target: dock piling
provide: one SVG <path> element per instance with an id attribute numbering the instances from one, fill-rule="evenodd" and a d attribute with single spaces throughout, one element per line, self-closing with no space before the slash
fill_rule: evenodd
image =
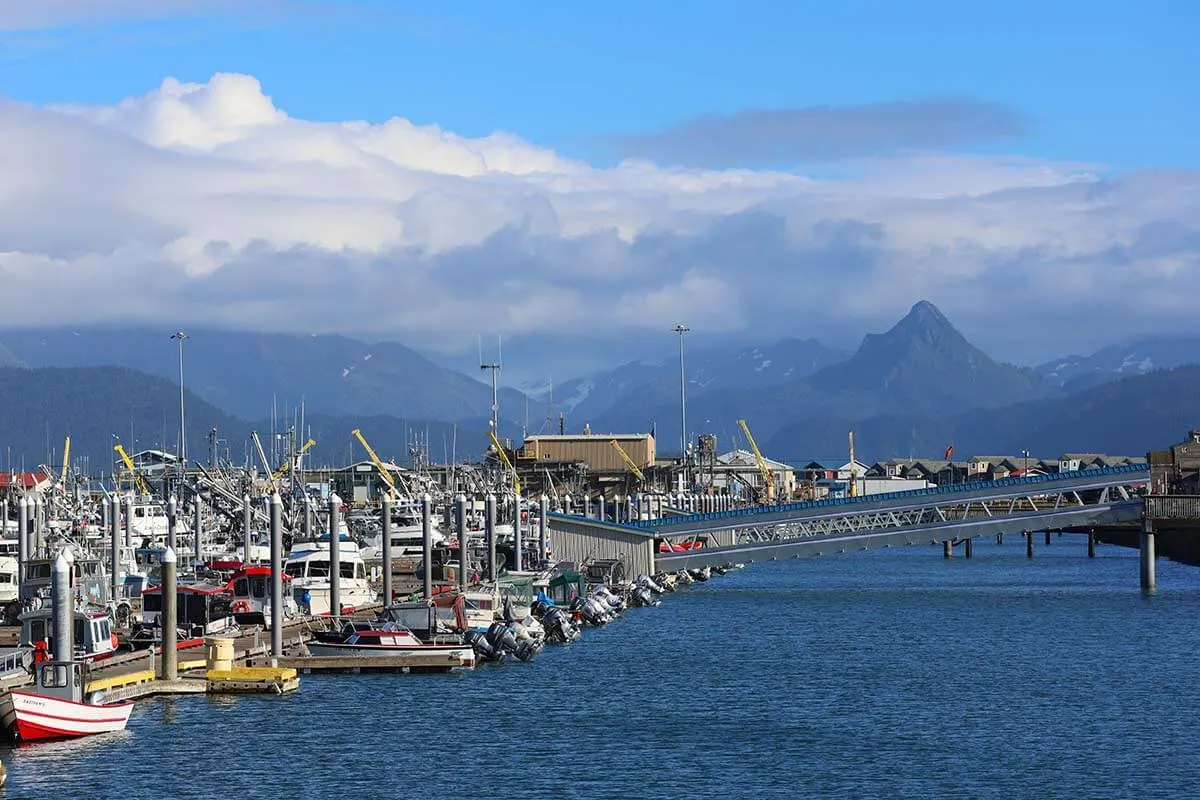
<path id="1" fill-rule="evenodd" d="M 1047 547 L 1051 544 L 1051 532 L 1047 530 L 1044 535 L 1044 542 Z"/>
<path id="2" fill-rule="evenodd" d="M 424 493 L 421 499 L 422 539 L 423 596 L 427 601 L 433 598 L 432 582 L 432 499 L 429 493 Z"/>
<path id="3" fill-rule="evenodd" d="M 548 497 L 543 493 L 540 498 L 539 529 L 539 566 L 545 565 L 548 559 L 548 524 L 549 502 Z"/>
<path id="4" fill-rule="evenodd" d="M 969 537 L 964 540 L 964 556 L 969 559 L 973 557 L 973 539 Z"/>
<path id="5" fill-rule="evenodd" d="M 330 543 L 329 607 L 331 616 L 337 617 L 341 615 L 342 610 L 340 592 L 340 516 L 341 500 L 336 493 L 331 493 L 328 502 L 328 523 Z"/>
<path id="6" fill-rule="evenodd" d="M 468 584 L 468 535 L 466 517 L 466 496 L 460 492 L 455 497 L 455 520 L 458 533 L 459 549 L 459 569 L 458 582 L 460 591 L 465 592 Z"/>
<path id="7" fill-rule="evenodd" d="M 489 581 L 494 583 L 498 578 L 497 563 L 496 526 L 496 495 L 490 491 L 485 498 L 485 535 L 487 540 L 488 556 L 487 568 Z"/>
<path id="8" fill-rule="evenodd" d="M 606 499 L 602 493 L 597 499 L 597 517 L 598 521 L 603 522 L 607 521 Z"/>
<path id="9" fill-rule="evenodd" d="M 177 566 L 176 555 L 172 547 L 167 547 L 162 558 L 162 612 L 160 618 L 162 630 L 162 656 L 159 676 L 161 680 L 175 681 L 178 677 L 177 625 L 178 620 L 177 603 Z"/>
<path id="10" fill-rule="evenodd" d="M 121 538 L 120 526 L 121 510 L 121 499 L 114 494 L 111 498 L 111 509 L 110 526 L 111 548 L 110 574 L 112 599 L 114 606 L 120 601 L 120 560 Z"/>
<path id="11" fill-rule="evenodd" d="M 952 540 L 943 540 L 943 556 L 946 560 L 952 558 L 953 554 L 953 544 Z"/>
<path id="12" fill-rule="evenodd" d="M 1096 558 L 1096 539 L 1094 530 L 1089 530 L 1087 535 L 1088 557 L 1091 558 Z"/>
<path id="13" fill-rule="evenodd" d="M 516 572 L 523 570 L 523 532 L 520 509 L 520 497 L 514 493 L 514 555 L 515 563 L 513 568 Z"/>
<path id="14" fill-rule="evenodd" d="M 124 546 L 132 549 L 133 545 L 132 529 L 133 503 L 134 499 L 132 493 L 125 496 L 124 521 Z"/>
<path id="15" fill-rule="evenodd" d="M 167 547 L 173 551 L 177 548 L 176 538 L 177 536 L 177 498 L 172 494 L 168 499 L 167 506 Z"/>
<path id="16" fill-rule="evenodd" d="M 271 667 L 277 667 L 279 658 L 283 656 L 282 634 L 283 622 L 283 580 L 282 527 L 281 523 L 282 511 L 282 500 L 279 492 L 273 492 L 270 499 L 269 512 L 270 528 L 271 572 L 271 587 L 270 591 L 271 609 Z"/>
<path id="17" fill-rule="evenodd" d="M 1033 543 L 1033 534 L 1029 531 L 1024 531 L 1023 535 L 1026 541 L 1026 555 L 1027 559 L 1032 559 L 1034 554 Z"/>
<path id="18" fill-rule="evenodd" d="M 28 501 L 23 493 L 18 500 L 18 584 L 20 584 L 24 576 L 24 567 L 30 557 L 28 549 Z"/>
<path id="19" fill-rule="evenodd" d="M 393 603 L 393 593 L 392 588 L 393 580 L 392 575 L 393 561 L 391 535 L 391 515 L 393 502 L 390 493 L 385 491 L 381 499 L 381 531 L 382 553 L 382 602 L 385 607 Z"/>
<path id="20" fill-rule="evenodd" d="M 252 517 L 251 498 L 249 492 L 244 492 L 242 499 L 243 533 L 243 566 L 248 567 L 252 564 L 251 553 L 252 527 Z"/>
<path id="21" fill-rule="evenodd" d="M 194 486 L 193 531 L 194 562 L 198 565 L 203 561 L 201 554 L 201 541 L 203 526 L 203 515 L 202 500 L 199 490 L 199 483 Z"/>
<path id="22" fill-rule="evenodd" d="M 74 653 L 73 638 L 73 627 L 74 607 L 71 589 L 71 563 L 63 550 L 53 560 L 51 582 L 51 596 L 53 620 L 52 653 L 54 660 L 60 662 L 69 662 L 73 660 Z M 68 682 L 74 681 L 74 670 L 69 668 L 64 670 Z"/>
<path id="23" fill-rule="evenodd" d="M 1154 592 L 1156 588 L 1155 541 L 1155 534 L 1152 519 L 1144 519 L 1139 548 L 1140 562 L 1140 585 L 1142 590 L 1149 593 Z"/>

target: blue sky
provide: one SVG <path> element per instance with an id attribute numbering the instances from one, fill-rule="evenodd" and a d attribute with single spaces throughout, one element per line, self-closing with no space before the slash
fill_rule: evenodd
<path id="1" fill-rule="evenodd" d="M 748 109 L 867 104 L 939 95 L 968 97 L 1007 105 L 1030 117 L 1028 135 L 1000 146 L 981 142 L 976 148 L 1106 164 L 1118 169 L 1198 165 L 1195 137 L 1200 130 L 1199 60 L 1193 36 L 1200 27 L 1200 5 L 1184 0 L 1137 3 L 1111 0 L 1001 3 L 919 2 L 610 2 L 601 4 L 508 2 L 407 3 L 406 2 L 307 2 L 251 11 L 255 4 L 198 4 L 179 16 L 154 19 L 148 14 L 3 34 L 0 46 L 0 93 L 31 102 L 107 103 L 147 91 L 168 75 L 199 82 L 222 70 L 258 76 L 278 106 L 295 116 L 314 120 L 383 119 L 398 115 L 476 137 L 498 129 L 597 163 L 614 157 L 598 138 L 604 134 L 658 130 L 695 115 Z"/>
<path id="2" fill-rule="evenodd" d="M 885 330 L 919 300 L 932 300 L 971 340 L 998 357 L 1027 365 L 1152 334 L 1200 332 L 1192 300 L 1200 291 L 1200 110 L 1196 48 L 1200 6 L 1192 2 L 765 2 L 390 2 L 363 0 L 0 0 L 0 315 L 12 325 L 130 321 L 349 334 L 397 340 L 466 365 L 475 359 L 477 338 L 505 337 L 506 353 L 523 353 L 528 377 L 565 376 L 639 357 L 671 357 L 673 322 L 689 323 L 694 340 L 741 346 L 797 336 L 852 349 L 867 332 Z"/>

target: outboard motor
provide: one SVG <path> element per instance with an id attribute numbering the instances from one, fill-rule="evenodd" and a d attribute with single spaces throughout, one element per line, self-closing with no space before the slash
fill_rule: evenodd
<path id="1" fill-rule="evenodd" d="M 688 570 L 681 570 L 676 573 L 677 580 L 679 585 L 689 585 L 695 583 L 695 579 Z"/>
<path id="2" fill-rule="evenodd" d="M 477 659 L 481 662 L 487 662 L 498 663 L 504 661 L 505 653 L 494 645 L 492 640 L 489 636 L 490 628 L 488 632 L 474 631 L 467 638 L 472 645 Z"/>
<path id="3" fill-rule="evenodd" d="M 695 569 L 689 570 L 689 574 L 693 579 L 695 581 L 703 582 L 708 580 L 710 576 L 710 571 L 706 568 L 702 569 Z"/>
<path id="4" fill-rule="evenodd" d="M 659 573 L 654 576 L 655 583 L 667 592 L 673 592 L 677 590 L 677 579 L 675 573 Z"/>
<path id="5" fill-rule="evenodd" d="M 600 602 L 608 605 L 614 615 L 624 610 L 626 604 L 624 600 L 618 596 L 605 586 L 598 586 L 593 593 L 593 597 L 597 598 Z"/>
<path id="6" fill-rule="evenodd" d="M 660 605 L 660 601 L 656 599 L 650 590 L 644 586 L 634 586 L 634 588 L 631 593 L 631 602 L 634 607 L 647 607 Z"/>
<path id="7" fill-rule="evenodd" d="M 583 600 L 580 611 L 583 620 L 588 624 L 598 627 L 607 624 L 610 620 L 609 611 L 606 604 L 592 596 Z"/>
<path id="8" fill-rule="evenodd" d="M 635 585 L 656 594 L 660 594 L 664 593 L 664 589 L 649 576 L 644 574 L 637 578 Z"/>
<path id="9" fill-rule="evenodd" d="M 559 643 L 568 643 L 576 639 L 581 635 L 578 627 L 571 621 L 563 610 L 555 605 L 548 608 L 542 620 L 546 633 L 547 641 Z"/>

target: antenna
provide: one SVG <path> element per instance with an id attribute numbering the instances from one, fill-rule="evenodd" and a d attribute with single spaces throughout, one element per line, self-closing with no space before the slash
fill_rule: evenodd
<path id="1" fill-rule="evenodd" d="M 480 343 L 480 370 L 491 370 L 492 401 L 491 410 L 492 413 L 491 424 L 492 431 L 499 437 L 498 398 L 498 373 L 502 367 L 500 356 L 500 338 L 498 335 L 498 349 L 497 360 L 492 363 L 484 363 Z"/>

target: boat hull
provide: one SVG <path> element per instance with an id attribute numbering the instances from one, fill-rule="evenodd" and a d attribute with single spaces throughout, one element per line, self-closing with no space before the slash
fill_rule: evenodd
<path id="1" fill-rule="evenodd" d="M 16 739 L 25 742 L 78 737 L 124 730 L 134 705 L 132 701 L 108 705 L 93 705 L 19 691 L 12 691 L 0 698 L 0 720 Z"/>
<path id="2" fill-rule="evenodd" d="M 442 645 L 394 646 L 363 644 L 351 644 L 311 641 L 306 645 L 312 657 L 334 657 L 338 658 L 384 656 L 399 658 L 410 658 L 423 661 L 444 659 L 449 664 L 466 668 L 474 667 L 475 662 L 474 649 L 468 645 Z"/>

